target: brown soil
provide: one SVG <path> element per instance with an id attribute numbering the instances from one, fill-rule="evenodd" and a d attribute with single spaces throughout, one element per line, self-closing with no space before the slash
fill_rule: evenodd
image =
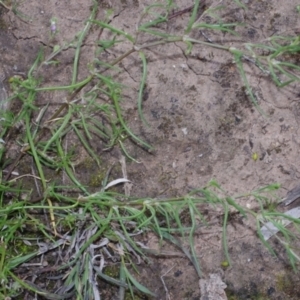
<path id="1" fill-rule="evenodd" d="M 137 93 L 141 76 L 141 64 L 137 54 L 123 60 L 115 79 L 127 86 L 122 104 L 124 115 L 132 131 L 155 148 L 155 154 L 150 154 L 128 141 L 125 142 L 128 152 L 141 163 L 127 162 L 128 178 L 134 183 L 130 194 L 135 196 L 166 197 L 183 195 L 194 188 L 205 186 L 213 177 L 230 195 L 241 194 L 275 182 L 281 183 L 280 196 L 285 196 L 286 192 L 297 184 L 300 176 L 298 165 L 300 139 L 298 135 L 300 116 L 299 96 L 300 88 L 297 83 L 284 88 L 277 88 L 271 80 L 252 64 L 245 64 L 247 75 L 261 109 L 266 113 L 265 117 L 257 111 L 248 98 L 236 67 L 231 56 L 223 51 L 196 45 L 189 56 L 185 56 L 185 45 L 175 43 L 156 47 L 147 52 L 148 76 L 142 112 L 150 126 L 145 126 L 140 120 L 136 107 Z M 43 1 L 27 0 L 20 3 L 18 10 L 31 18 L 27 22 L 0 5 L 0 75 L 6 78 L 3 83 L 9 91 L 8 78 L 16 74 L 25 76 L 37 56 L 39 49 L 43 48 L 50 53 L 54 44 L 63 44 L 71 39 L 82 29 L 90 11 L 91 1 Z M 278 257 L 274 259 L 248 225 L 252 222 L 236 218 L 231 221 L 228 228 L 229 248 L 232 266 L 222 270 L 223 281 L 227 284 L 228 299 L 300 299 L 299 281 L 288 265 L 282 249 L 278 249 Z M 225 23 L 241 22 L 247 24 L 237 29 L 241 36 L 235 37 L 225 33 L 211 34 L 201 30 L 195 38 L 204 39 L 204 33 L 213 41 L 238 47 L 244 42 L 258 43 L 273 35 L 294 35 L 300 28 L 299 15 L 296 10 L 297 1 L 290 0 L 288 6 L 276 0 L 247 1 L 248 10 L 239 9 L 231 0 L 217 1 L 212 0 L 206 2 L 205 7 L 225 5 L 221 15 Z M 193 267 L 186 258 L 152 258 L 153 264 L 149 266 L 140 266 L 141 280 L 147 287 L 158 295 L 157 299 L 200 299 L 199 280 Z M 218 224 L 207 229 L 199 231 L 195 237 L 195 245 L 204 276 L 220 271 L 224 258 L 221 239 L 222 226 Z M 113 18 L 110 24 L 132 33 L 144 6 L 152 4 L 150 0 L 126 0 L 120 1 L 101 1 L 100 19 L 104 9 L 113 8 Z M 58 58 L 60 63 L 58 67 L 42 70 L 43 84 L 56 86 L 68 84 L 71 72 L 73 48 L 63 52 Z M 181 30 L 188 19 L 188 13 L 171 19 L 164 29 L 171 34 Z M 80 60 L 83 71 L 91 61 L 90 50 L 93 40 L 98 36 L 96 31 L 85 42 Z M 59 30 L 54 42 L 49 43 L 49 23 L 52 16 L 57 17 Z M 118 54 L 126 51 L 121 43 L 119 47 L 105 53 L 109 62 Z M 86 183 L 92 179 L 82 165 L 77 168 L 77 173 Z M 178 10 L 188 7 L 193 1 L 176 0 Z M 118 162 L 118 155 L 113 152 L 102 158 L 109 162 Z M 155 247 L 157 241 L 149 238 L 148 245 Z M 165 274 L 164 281 L 169 294 L 165 290 L 160 277 Z M 243 205 L 254 206 L 253 198 Z M 54 92 L 51 96 L 54 102 L 59 102 Z M 103 299 L 113 298 L 104 292 Z M 253 152 L 258 155 L 257 161 L 252 158 Z M 50 100 L 41 97 L 41 104 Z M 78 76 L 84 79 L 84 71 Z"/>

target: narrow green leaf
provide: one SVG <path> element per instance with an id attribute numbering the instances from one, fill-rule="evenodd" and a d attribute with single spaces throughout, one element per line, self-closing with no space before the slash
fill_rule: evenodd
<path id="1" fill-rule="evenodd" d="M 104 28 L 106 28 L 113 32 L 114 33 L 118 34 L 123 36 L 133 43 L 134 43 L 134 38 L 129 34 L 123 31 L 108 24 L 104 22 L 100 21 L 92 20 L 91 22 L 96 24 Z"/>
<path id="2" fill-rule="evenodd" d="M 141 79 L 140 84 L 138 96 L 138 109 L 139 115 L 142 121 L 148 126 L 149 126 L 147 122 L 144 117 L 142 110 L 143 94 L 146 83 L 147 75 L 147 63 L 145 55 L 141 50 L 139 53 L 142 63 L 143 70 Z"/>
<path id="3" fill-rule="evenodd" d="M 186 29 L 185 30 L 185 34 L 189 34 L 192 29 L 194 24 L 196 20 L 196 17 L 197 15 L 200 2 L 200 0 L 195 0 L 195 2 L 193 10 L 190 18 Z"/>
<path id="4" fill-rule="evenodd" d="M 153 293 L 148 289 L 144 286 L 139 283 L 130 273 L 126 267 L 124 265 L 124 272 L 125 274 L 131 282 L 138 290 L 147 295 L 149 295 L 153 297 L 156 297 L 156 294 Z"/>

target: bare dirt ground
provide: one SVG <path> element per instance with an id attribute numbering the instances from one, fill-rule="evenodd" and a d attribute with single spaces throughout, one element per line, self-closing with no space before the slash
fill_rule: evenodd
<path id="1" fill-rule="evenodd" d="M 253 65 L 246 65 L 247 74 L 260 106 L 267 116 L 260 114 L 254 107 L 245 93 L 242 81 L 230 55 L 208 47 L 196 46 L 188 57 L 184 55 L 185 46 L 176 43 L 157 47 L 147 53 L 149 72 L 143 106 L 144 115 L 150 126 L 143 125 L 138 115 L 136 104 L 141 68 L 138 56 L 130 57 L 122 62 L 117 80 L 127 86 L 122 104 L 125 118 L 133 132 L 155 147 L 155 154 L 150 154 L 126 141 L 127 150 L 141 163 L 127 162 L 128 178 L 134 183 L 131 192 L 133 196 L 166 197 L 182 195 L 194 188 L 205 186 L 213 177 L 230 194 L 240 194 L 276 182 L 283 184 L 279 194 L 284 197 L 288 190 L 298 184 L 300 175 L 299 156 L 300 86 L 295 84 L 279 89 Z M 223 270 L 221 264 L 224 259 L 221 243 L 221 224 L 200 231 L 195 237 L 196 250 L 205 276 L 219 272 L 227 286 L 228 299 L 300 299 L 299 278 L 292 272 L 283 255 L 282 249 L 278 249 L 278 258 L 272 257 L 253 231 L 247 227 L 248 221 L 232 219 L 228 229 L 229 247 L 232 266 Z M 71 1 L 39 1 L 30 0 L 21 2 L 18 10 L 30 17 L 31 21 L 26 22 L 0 5 L 0 68 L 4 85 L 9 89 L 7 79 L 14 74 L 26 74 L 41 47 L 50 52 L 53 45 L 49 45 L 49 21 L 54 16 L 58 19 L 59 33 L 56 38 L 56 43 L 61 44 L 72 39 L 82 27 L 89 14 L 90 2 L 85 0 Z M 239 9 L 231 0 L 217 1 L 212 0 L 204 4 L 208 7 L 219 4 L 225 6 L 221 16 L 225 23 L 238 22 L 248 24 L 237 29 L 241 36 L 236 37 L 223 33 L 209 36 L 210 40 L 238 47 L 243 42 L 259 42 L 273 35 L 293 35 L 300 30 L 299 15 L 296 10 L 297 1 L 292 0 L 287 4 L 277 0 L 247 1 L 248 10 Z M 155 258 L 151 266 L 140 266 L 141 281 L 161 299 L 200 299 L 199 279 L 186 258 Z M 137 21 L 136 17 L 150 1 L 135 0 L 111 1 L 101 1 L 101 10 L 112 8 L 114 17 L 111 24 L 129 32 L 133 31 Z M 42 75 L 44 84 L 57 86 L 69 83 L 71 68 L 69 58 L 72 48 L 59 55 L 60 66 L 55 69 L 46 70 Z M 171 20 L 165 28 L 170 34 L 181 30 L 188 19 L 188 14 Z M 80 64 L 85 67 L 90 61 L 90 36 L 84 44 Z M 77 171 L 88 183 L 92 174 L 79 165 Z M 118 155 L 116 151 L 105 155 L 102 159 L 111 162 L 118 161 Z M 194 2 L 177 0 L 176 5 L 179 10 L 189 6 Z M 109 51 L 104 55 L 111 61 L 117 54 Z M 168 291 L 168 296 L 160 279 L 165 273 L 164 281 Z M 205 37 L 206 31 L 199 31 L 197 38 Z M 157 240 L 149 238 L 148 245 L 155 245 Z M 258 160 L 251 159 L 253 152 L 258 154 Z M 59 101 L 53 94 L 53 101 Z M 248 205 L 254 205 L 250 198 Z"/>

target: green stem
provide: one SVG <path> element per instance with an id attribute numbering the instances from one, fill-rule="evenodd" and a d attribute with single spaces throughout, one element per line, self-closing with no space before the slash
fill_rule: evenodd
<path id="1" fill-rule="evenodd" d="M 91 21 L 95 18 L 98 6 L 97 3 L 97 1 L 93 1 L 94 3 L 92 11 L 90 17 L 85 26 L 79 37 L 78 42 L 76 48 L 73 66 L 72 82 L 71 80 L 71 82 L 73 86 L 76 82 L 78 73 L 78 66 L 80 54 L 80 49 L 81 51 L 82 44 L 91 26 Z"/>
<path id="2" fill-rule="evenodd" d="M 25 117 L 26 127 L 26 133 L 30 148 L 35 161 L 36 166 L 38 170 L 39 176 L 40 176 L 43 188 L 44 192 L 45 191 L 47 187 L 46 182 L 41 164 L 35 148 L 34 142 L 31 135 L 30 128 L 30 117 L 27 113 Z"/>
<path id="3" fill-rule="evenodd" d="M 80 88 L 86 85 L 92 80 L 94 76 L 92 75 L 91 75 L 82 81 L 75 84 L 74 84 L 67 86 L 48 87 L 38 88 L 35 89 L 36 92 L 45 91 L 68 90 L 76 88 Z"/>
<path id="4" fill-rule="evenodd" d="M 229 51 L 230 49 L 230 47 L 226 46 L 224 46 L 217 44 L 206 42 L 199 40 L 194 39 L 189 37 L 190 36 L 184 36 L 182 40 L 185 42 L 190 42 L 195 44 L 199 44 L 207 46 L 214 48 L 221 49 L 221 50 L 225 50 Z"/>

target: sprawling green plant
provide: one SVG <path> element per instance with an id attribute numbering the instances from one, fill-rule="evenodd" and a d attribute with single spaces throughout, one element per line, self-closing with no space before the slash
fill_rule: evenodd
<path id="1" fill-rule="evenodd" d="M 102 280 L 119 287 L 119 299 L 124 299 L 126 290 L 133 296 L 136 292 L 156 296 L 136 279 L 136 261 L 149 261 L 151 255 L 160 255 L 139 242 L 139 236 L 152 231 L 160 238 L 176 245 L 192 263 L 199 277 L 202 276 L 201 265 L 194 249 L 194 233 L 201 226 L 208 226 L 209 222 L 199 208 L 199 204 L 207 204 L 210 208 L 221 207 L 223 211 L 223 245 L 226 261 L 230 263 L 227 241 L 227 228 L 230 213 L 238 213 L 246 218 L 250 216 L 255 218 L 259 236 L 268 248 L 273 250 L 260 233 L 260 224 L 270 221 L 277 225 L 284 237 L 279 239 L 287 250 L 287 255 L 295 269 L 299 259 L 290 242 L 292 233 L 278 223 L 278 217 L 286 218 L 298 225 L 299 220 L 267 209 L 279 185 L 271 185 L 243 196 L 255 196 L 259 208 L 255 211 L 242 206 L 237 200 L 242 196 L 228 196 L 215 181 L 211 181 L 207 187 L 195 190 L 182 197 L 163 199 L 149 198 L 141 199 L 113 192 L 109 189 L 119 183 L 126 183 L 126 177 L 109 183 L 109 169 L 98 192 L 93 192 L 77 178 L 74 168 L 74 151 L 66 146 L 67 137 L 71 136 L 81 145 L 96 164 L 101 165 L 97 152 L 91 145 L 91 140 L 96 136 L 108 149 L 119 146 L 127 157 L 132 158 L 124 146 L 123 139 L 131 139 L 138 145 L 151 152 L 152 147 L 132 132 L 124 120 L 122 108 L 122 85 L 106 74 L 107 70 L 113 70 L 116 65 L 129 55 L 139 55 L 143 69 L 137 100 L 137 106 L 141 119 L 146 123 L 142 110 L 142 97 L 147 78 L 147 61 L 145 53 L 150 48 L 168 43 L 181 42 L 186 45 L 186 55 L 199 44 L 203 46 L 220 49 L 232 55 L 251 100 L 259 108 L 244 70 L 244 63 L 251 63 L 270 76 L 279 87 L 299 80 L 299 67 L 287 59 L 299 51 L 299 37 L 273 37 L 260 44 L 245 43 L 239 49 L 192 38 L 193 31 L 201 28 L 235 34 L 236 23 L 224 24 L 217 16 L 211 24 L 201 22 L 197 17 L 200 1 L 196 0 L 194 6 L 189 8 L 191 15 L 185 29 L 177 35 L 169 35 L 159 26 L 170 19 L 174 4 L 172 0 L 146 7 L 139 20 L 136 32 L 128 33 L 112 26 L 109 21 L 109 12 L 103 20 L 97 19 L 98 3 L 94 0 L 90 16 L 84 28 L 73 40 L 61 46 L 56 46 L 48 57 L 44 58 L 42 50 L 25 78 L 11 77 L 10 82 L 12 94 L 8 101 L 20 101 L 21 107 L 17 114 L 7 110 L 1 112 L 1 140 L 7 143 L 12 137 L 14 128 L 21 128 L 22 134 L 16 140 L 23 148 L 6 169 L 5 156 L 5 144 L 1 147 L 0 158 L 4 170 L 0 183 L 0 298 L 15 296 L 27 290 L 52 299 L 85 298 L 101 299 L 98 285 Z M 83 42 L 90 32 L 92 26 L 111 32 L 111 39 L 96 41 L 98 53 L 125 41 L 131 44 L 131 48 L 111 62 L 94 60 L 87 77 L 79 82 L 78 77 L 80 55 Z M 60 266 L 50 270 L 63 274 L 63 284 L 52 294 L 31 282 L 19 278 L 18 271 L 22 265 L 40 262 L 42 267 L 44 254 L 52 251 L 61 253 Z M 54 63 L 57 54 L 75 44 L 72 78 L 69 85 L 46 87 L 37 79 L 44 66 Z M 56 110 L 51 112 L 49 103 L 40 109 L 36 105 L 37 95 L 42 92 L 50 94 L 54 91 L 68 91 L 67 100 Z M 28 157 L 33 158 L 35 174 L 23 174 L 11 180 L 15 166 Z M 49 174 L 66 174 L 72 184 L 63 186 L 54 181 L 49 181 Z M 114 277 L 107 275 L 104 269 L 113 262 L 118 264 L 118 274 Z M 26 186 L 24 179 L 29 176 L 33 178 L 36 186 Z M 51 33 L 56 34 L 56 19 L 51 20 Z M 216 16 L 217 8 L 207 10 L 203 13 Z M 189 215 L 190 222 L 183 221 L 182 212 Z M 245 7 L 240 1 L 236 1 L 237 5 Z M 32 192 L 37 189 L 38 197 Z M 144 42 L 140 43 L 141 34 Z"/>

